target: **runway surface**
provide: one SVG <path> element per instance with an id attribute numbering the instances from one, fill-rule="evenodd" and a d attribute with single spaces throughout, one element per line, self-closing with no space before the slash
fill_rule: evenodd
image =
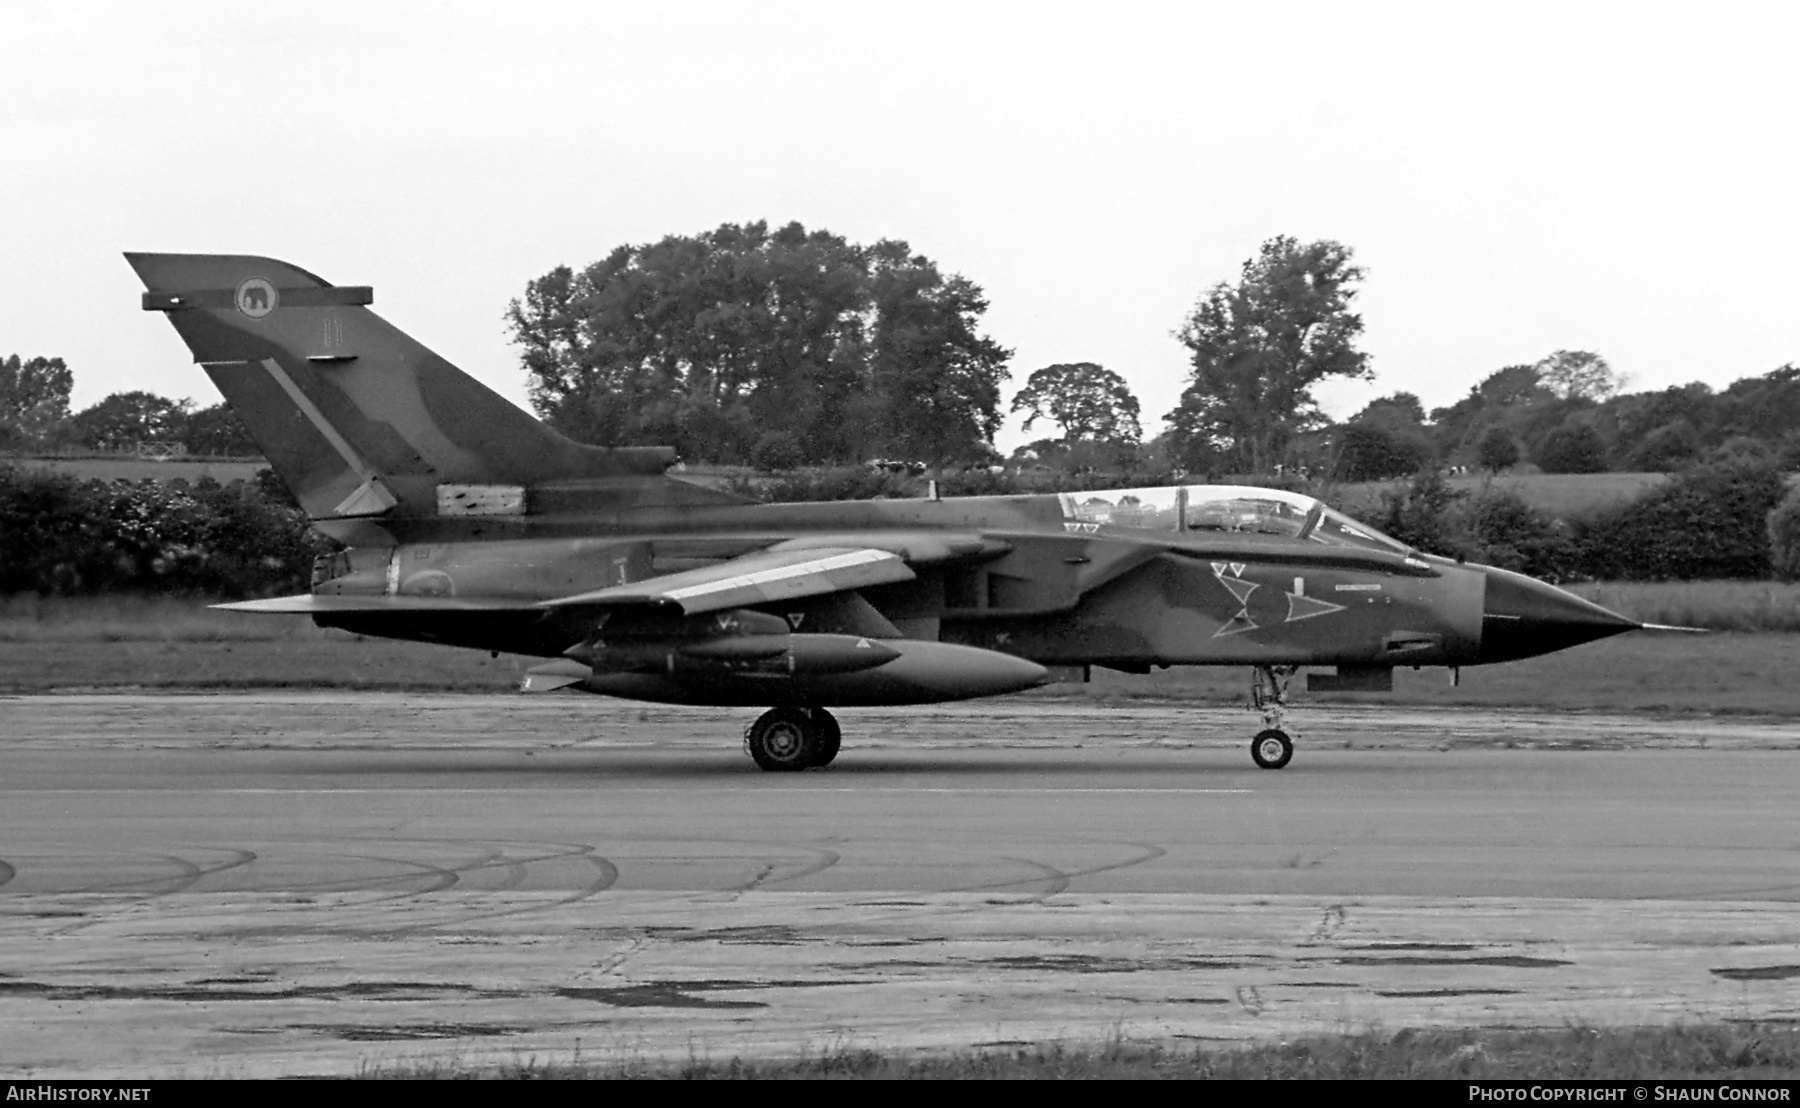
<path id="1" fill-rule="evenodd" d="M 940 1049 L 1050 1040 L 1246 1041 L 1401 1026 L 1513 1026 L 1800 1018 L 1800 729 L 1784 722 L 1307 706 L 1297 713 L 1301 749 L 1287 771 L 1256 771 L 1248 756 L 1249 712 L 1029 700 L 842 714 L 846 750 L 828 771 L 763 775 L 738 748 L 748 711 L 648 707 L 576 696 L 266 695 L 0 697 L 0 1075 L 186 1076 L 350 1073 L 398 1061 L 771 1056 L 849 1048 Z"/>

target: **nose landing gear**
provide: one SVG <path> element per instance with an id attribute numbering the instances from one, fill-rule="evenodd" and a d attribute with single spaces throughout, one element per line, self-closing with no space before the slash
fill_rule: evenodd
<path id="1" fill-rule="evenodd" d="M 1253 670 L 1252 703 L 1263 717 L 1264 729 L 1257 734 L 1251 744 L 1252 758 L 1258 767 L 1264 769 L 1281 769 L 1289 763 L 1293 755 L 1293 742 L 1284 729 L 1287 685 L 1299 666 L 1258 666 Z"/>
<path id="2" fill-rule="evenodd" d="M 1280 769 L 1287 765 L 1293 755 L 1293 743 L 1284 731 L 1277 729 L 1266 729 L 1256 734 L 1251 746 L 1252 758 L 1261 769 Z"/>

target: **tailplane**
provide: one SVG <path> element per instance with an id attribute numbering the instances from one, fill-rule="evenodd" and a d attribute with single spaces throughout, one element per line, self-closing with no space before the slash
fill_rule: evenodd
<path id="1" fill-rule="evenodd" d="M 599 448 L 576 443 L 535 419 L 373 313 L 371 288 L 335 286 L 296 266 L 256 256 L 130 253 L 125 256 L 146 286 L 144 309 L 164 312 L 309 515 L 317 521 L 388 521 L 462 514 L 525 514 L 526 490 L 546 484 L 593 482 L 634 486 L 639 503 L 675 457 L 670 448 Z M 700 490 L 684 484 L 675 500 L 711 499 Z"/>

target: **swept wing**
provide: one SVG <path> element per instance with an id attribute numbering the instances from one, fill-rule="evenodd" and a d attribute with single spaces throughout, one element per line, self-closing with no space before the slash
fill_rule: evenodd
<path id="1" fill-rule="evenodd" d="M 269 613 L 323 614 L 353 612 L 392 612 L 521 611 L 583 607 L 672 606 L 689 615 L 851 591 L 874 585 L 914 580 L 916 575 L 899 553 L 866 547 L 808 547 L 765 549 L 708 566 L 547 600 L 439 596 L 310 594 L 217 605 L 228 610 Z"/>

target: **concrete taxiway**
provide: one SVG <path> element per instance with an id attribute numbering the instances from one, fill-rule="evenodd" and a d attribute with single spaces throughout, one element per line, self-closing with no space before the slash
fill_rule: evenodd
<path id="1" fill-rule="evenodd" d="M 829 771 L 760 774 L 734 742 L 752 712 L 650 707 L 576 696 L 296 695 L 0 697 L 0 1074 L 178 1076 L 350 1073 L 398 1061 L 767 1056 L 848 1048 L 939 1049 L 1058 1039 L 1248 1040 L 1418 1025 L 1509 1026 L 1800 1018 L 1800 728 L 1781 722 L 1306 707 L 1295 764 L 1274 774 L 1250 766 L 1248 712 L 1034 700 L 842 714 L 846 750 Z"/>

